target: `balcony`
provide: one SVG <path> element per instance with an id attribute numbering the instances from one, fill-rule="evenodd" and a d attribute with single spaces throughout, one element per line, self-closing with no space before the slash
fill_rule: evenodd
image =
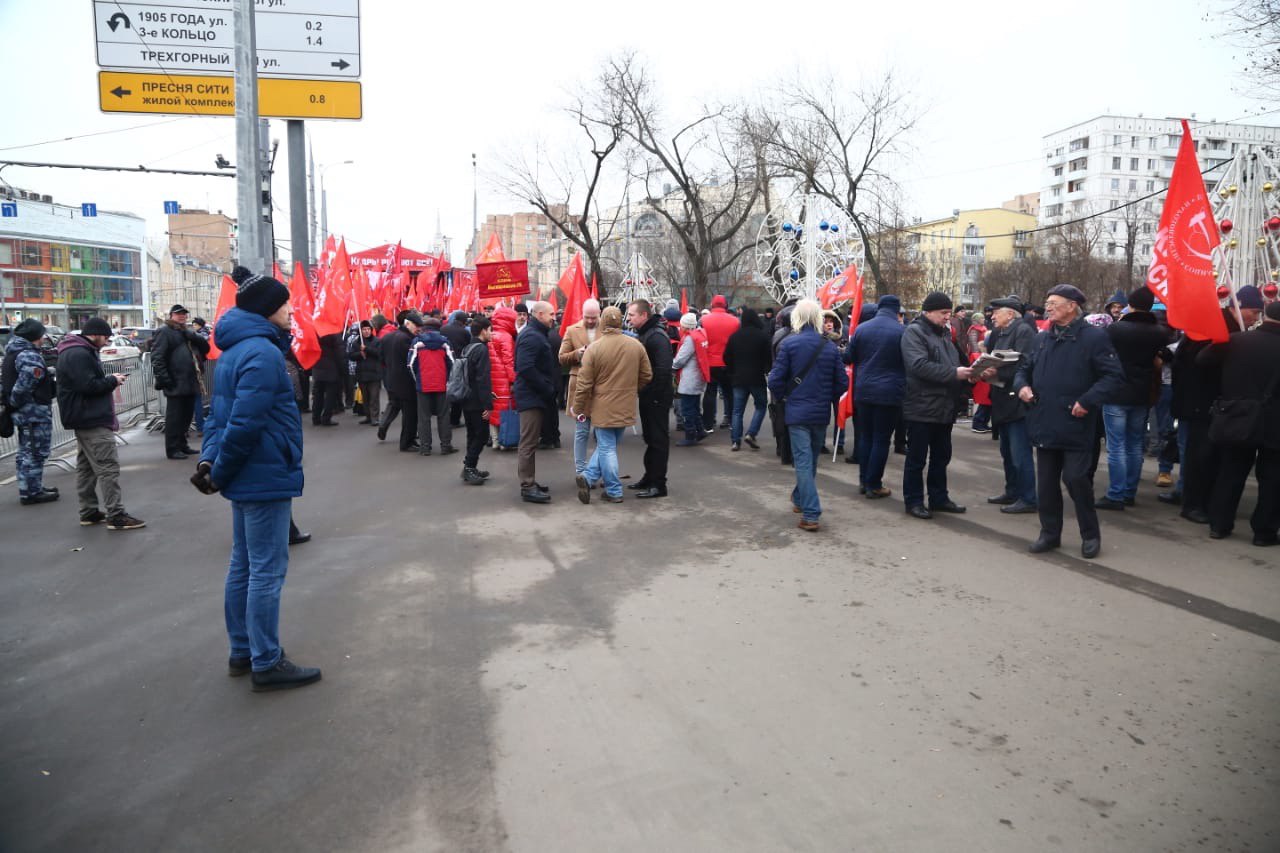
<path id="1" fill-rule="evenodd" d="M 1067 202 L 1083 201 L 1087 196 L 1087 191 L 1083 188 L 1075 191 L 1066 193 L 1065 198 Z"/>
<path id="2" fill-rule="evenodd" d="M 1049 155 L 1046 160 L 1046 166 L 1052 168 L 1066 163 L 1067 159 L 1066 153 Z"/>

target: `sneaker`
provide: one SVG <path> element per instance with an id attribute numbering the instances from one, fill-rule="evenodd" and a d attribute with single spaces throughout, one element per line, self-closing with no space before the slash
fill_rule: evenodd
<path id="1" fill-rule="evenodd" d="M 146 523 L 123 512 L 109 518 L 107 524 L 108 530 L 126 530 L 142 528 L 146 526 Z"/>
<path id="2" fill-rule="evenodd" d="M 741 450 L 741 442 L 733 442 L 731 445 L 731 451 L 736 452 Z"/>
<path id="3" fill-rule="evenodd" d="M 1160 472 L 1157 476 L 1155 483 L 1157 487 L 1169 487 L 1173 485 L 1173 479 L 1170 472 Z"/>
<path id="4" fill-rule="evenodd" d="M 107 520 L 105 513 L 100 510 L 96 510 L 89 515 L 81 517 L 79 522 L 81 526 L 92 526 L 103 522 Z"/>
<path id="5" fill-rule="evenodd" d="M 577 496 L 581 503 L 586 504 L 590 504 L 590 487 L 586 479 L 583 475 L 580 474 L 575 477 L 575 481 L 577 488 Z"/>
<path id="6" fill-rule="evenodd" d="M 270 670 L 252 673 L 252 692 L 263 692 L 295 688 L 308 685 L 320 680 L 322 674 L 319 668 L 297 666 L 282 655 L 277 664 Z"/>

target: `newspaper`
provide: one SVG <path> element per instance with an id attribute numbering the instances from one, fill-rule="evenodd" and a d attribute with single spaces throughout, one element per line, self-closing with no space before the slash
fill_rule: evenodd
<path id="1" fill-rule="evenodd" d="M 1011 350 L 996 350 L 990 353 L 981 355 L 971 366 L 973 374 L 980 375 L 989 368 L 999 368 L 1006 365 L 1017 364 L 1021 357 L 1019 352 Z M 1005 387 L 1005 382 L 997 378 L 988 379 L 989 384 L 998 387 Z"/>

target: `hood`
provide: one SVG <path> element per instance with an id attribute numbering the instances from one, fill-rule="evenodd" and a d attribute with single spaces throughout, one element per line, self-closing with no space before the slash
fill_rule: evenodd
<path id="1" fill-rule="evenodd" d="M 515 326 L 517 314 L 514 309 L 504 305 L 496 308 L 491 321 L 494 330 L 498 331 L 502 331 L 514 337 L 516 330 Z"/>
<path id="2" fill-rule="evenodd" d="M 26 339 L 15 335 L 10 340 L 5 350 L 6 353 L 11 352 L 20 352 L 27 349 L 35 351 L 37 349 L 33 343 Z"/>
<path id="3" fill-rule="evenodd" d="M 462 326 L 466 324 L 468 315 L 467 312 L 459 309 L 451 313 L 449 317 L 449 324 Z"/>
<path id="4" fill-rule="evenodd" d="M 744 307 L 741 317 L 741 324 L 745 327 L 763 329 L 763 323 L 758 314 L 755 310 L 749 307 Z"/>
<path id="5" fill-rule="evenodd" d="M 67 334 L 59 343 L 56 348 L 56 352 L 60 354 L 69 349 L 76 347 L 88 348 L 96 353 L 97 349 L 94 345 L 85 338 L 79 335 L 71 334 Z"/>
<path id="6" fill-rule="evenodd" d="M 227 350 L 239 343 L 253 337 L 265 337 L 278 346 L 282 345 L 282 331 L 262 316 L 233 306 L 217 321 L 213 337 L 218 347 L 223 350 Z"/>
<path id="7" fill-rule="evenodd" d="M 437 350 L 442 348 L 448 344 L 448 340 L 438 331 L 434 330 L 429 330 L 418 334 L 414 339 L 414 343 L 421 343 L 426 349 Z"/>

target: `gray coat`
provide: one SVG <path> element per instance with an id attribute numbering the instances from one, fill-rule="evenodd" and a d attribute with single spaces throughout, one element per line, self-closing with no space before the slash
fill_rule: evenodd
<path id="1" fill-rule="evenodd" d="M 698 365 L 692 336 L 686 334 L 672 363 L 672 369 L 680 371 L 680 376 L 677 388 L 677 393 L 683 395 L 701 395 L 705 389 L 707 384 L 703 377 Z"/>
<path id="2" fill-rule="evenodd" d="M 955 422 L 957 404 L 963 383 L 956 379 L 956 368 L 961 366 L 960 354 L 951 340 L 949 327 L 936 327 L 921 316 L 907 326 L 902 336 L 901 345 L 906 375 L 906 389 L 902 407 L 904 420 L 931 423 L 950 424 Z"/>

